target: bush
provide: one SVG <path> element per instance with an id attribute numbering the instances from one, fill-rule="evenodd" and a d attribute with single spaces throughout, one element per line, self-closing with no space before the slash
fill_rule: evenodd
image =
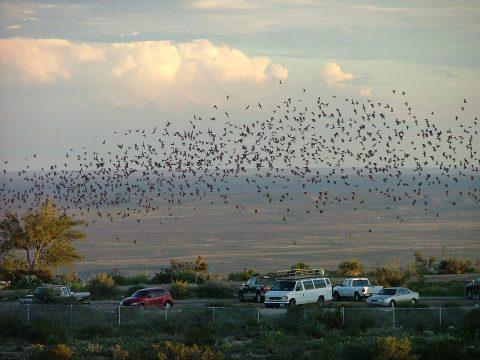
<path id="1" fill-rule="evenodd" d="M 104 272 L 97 275 L 89 281 L 87 287 L 90 292 L 92 297 L 99 298 L 104 298 L 113 297 L 117 294 L 116 286 L 115 282 L 112 276 Z"/>
<path id="2" fill-rule="evenodd" d="M 411 273 L 407 270 L 403 270 L 396 261 L 392 261 L 385 267 L 380 267 L 375 269 L 374 273 L 378 284 L 384 287 L 405 286 L 406 281 L 411 277 Z"/>
<path id="3" fill-rule="evenodd" d="M 228 274 L 228 280 L 233 281 L 246 281 L 252 277 L 260 274 L 253 268 L 243 268 L 245 269 L 241 272 L 232 272 Z"/>
<path id="4" fill-rule="evenodd" d="M 231 284 L 227 284 L 219 281 L 208 281 L 203 284 L 198 286 L 196 289 L 196 295 L 201 298 L 230 298 L 236 296 L 236 289 Z"/>
<path id="5" fill-rule="evenodd" d="M 381 337 L 377 339 L 377 359 L 382 360 L 401 360 L 416 359 L 418 358 L 411 354 L 411 343 L 408 337 L 397 338 L 393 336 L 389 336 L 387 337 Z"/>
<path id="6" fill-rule="evenodd" d="M 23 274 L 25 275 L 22 275 L 11 283 L 10 288 L 15 289 L 29 289 L 34 288 L 42 284 L 42 280 L 35 275 Z"/>
<path id="7" fill-rule="evenodd" d="M 458 259 L 451 256 L 440 261 L 437 267 L 438 273 L 443 274 L 462 274 L 471 272 L 475 271 L 470 260 L 463 261 Z"/>
<path id="8" fill-rule="evenodd" d="M 355 259 L 351 260 L 346 260 L 342 262 L 338 265 L 338 269 L 342 276 L 358 276 L 361 272 L 361 265 L 359 260 Z"/>
<path id="9" fill-rule="evenodd" d="M 150 283 L 155 284 L 167 284 L 171 283 L 175 281 L 184 281 L 190 283 L 201 283 L 204 281 L 202 277 L 198 276 L 196 270 L 186 269 L 181 269 L 175 270 L 168 268 L 158 273 L 156 272 L 154 277 L 150 281 Z"/>
<path id="10" fill-rule="evenodd" d="M 148 276 L 144 274 L 139 274 L 131 276 L 114 275 L 113 278 L 116 284 L 120 286 L 136 285 L 141 284 L 147 284 L 151 281 L 150 280 Z"/>
<path id="11" fill-rule="evenodd" d="M 56 276 L 53 282 L 54 284 L 65 285 L 69 285 L 70 289 L 73 291 L 80 291 L 84 289 L 84 286 L 82 280 L 77 276 L 79 275 L 75 272 L 68 272 L 70 273 L 63 274 Z"/>
<path id="12" fill-rule="evenodd" d="M 72 359 L 74 356 L 74 351 L 70 349 L 67 345 L 62 344 L 58 344 L 54 346 L 48 351 L 49 353 L 48 355 L 49 359 L 56 360 Z"/>
<path id="13" fill-rule="evenodd" d="M 175 280 L 177 281 L 173 281 L 172 285 L 170 287 L 170 292 L 173 298 L 176 299 L 182 299 L 187 298 L 191 296 L 193 292 L 191 287 L 188 282 L 181 280 Z"/>
<path id="14" fill-rule="evenodd" d="M 297 264 L 291 266 L 290 269 L 303 269 L 307 270 L 310 269 L 310 265 L 304 262 L 300 262 L 296 263 Z"/>

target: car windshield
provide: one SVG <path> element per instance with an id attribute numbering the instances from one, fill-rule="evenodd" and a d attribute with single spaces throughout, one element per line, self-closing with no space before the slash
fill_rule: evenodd
<path id="1" fill-rule="evenodd" d="M 395 295 L 397 291 L 397 289 L 383 289 L 377 294 L 380 295 Z"/>
<path id="2" fill-rule="evenodd" d="M 272 286 L 271 290 L 276 291 L 293 291 L 293 290 L 295 286 L 295 281 L 278 281 Z"/>
<path id="3" fill-rule="evenodd" d="M 138 298 L 145 297 L 148 293 L 148 291 L 144 290 L 139 290 L 135 292 L 131 297 Z"/>

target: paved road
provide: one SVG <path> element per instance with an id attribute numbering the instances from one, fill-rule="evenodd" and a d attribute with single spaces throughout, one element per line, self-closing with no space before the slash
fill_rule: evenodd
<path id="1" fill-rule="evenodd" d="M 219 307 L 228 306 L 258 308 L 264 308 L 264 303 L 246 302 L 241 302 L 235 298 L 230 299 L 191 299 L 175 300 L 175 308 L 200 307 L 205 307 L 210 306 Z M 422 297 L 419 303 L 431 306 L 443 306 L 449 303 L 453 303 L 459 306 L 473 306 L 476 304 L 480 304 L 480 301 L 469 300 L 462 297 Z M 343 306 L 366 307 L 365 301 L 358 302 L 350 301 L 339 301 L 325 305 L 339 307 Z M 120 301 L 105 300 L 100 301 L 92 301 L 92 304 L 105 304 L 118 305 Z"/>

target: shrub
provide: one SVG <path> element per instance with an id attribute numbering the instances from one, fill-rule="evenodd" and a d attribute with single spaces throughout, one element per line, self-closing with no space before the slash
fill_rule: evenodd
<path id="1" fill-rule="evenodd" d="M 297 264 L 291 266 L 290 269 L 303 269 L 307 270 L 310 269 L 310 265 L 304 262 L 300 262 L 296 263 Z"/>
<path id="2" fill-rule="evenodd" d="M 53 282 L 53 283 L 65 285 L 69 285 L 72 291 L 81 291 L 84 287 L 82 280 L 79 278 L 77 273 L 75 272 L 68 272 L 70 273 L 63 274 L 56 276 L 54 281 Z"/>
<path id="3" fill-rule="evenodd" d="M 189 283 L 201 283 L 204 281 L 202 277 L 198 276 L 196 271 L 191 269 L 177 269 L 173 270 L 173 269 L 168 268 L 160 272 L 156 272 L 154 277 L 150 281 L 150 283 L 155 284 L 166 284 L 181 280 L 181 281 L 185 281 Z"/>
<path id="4" fill-rule="evenodd" d="M 399 338 L 392 336 L 386 337 L 381 337 L 377 339 L 377 359 L 382 360 L 402 360 L 415 359 L 418 358 L 411 354 L 411 343 L 409 338 L 405 337 Z"/>
<path id="5" fill-rule="evenodd" d="M 198 346 L 197 344 L 187 345 L 181 343 L 177 343 L 170 341 L 165 341 L 162 347 L 155 343 L 154 348 L 156 352 L 155 358 L 162 360 L 166 359 L 187 360 L 191 359 L 214 360 L 222 360 L 225 358 L 221 352 L 213 350 L 208 346 Z"/>
<path id="6" fill-rule="evenodd" d="M 401 286 L 405 286 L 406 281 L 411 277 L 411 273 L 407 270 L 403 270 L 396 261 L 391 261 L 387 266 L 383 267 L 376 268 L 374 273 L 378 284 L 386 287 Z"/>
<path id="7" fill-rule="evenodd" d="M 233 281 L 246 281 L 252 277 L 260 274 L 253 268 L 244 268 L 244 270 L 240 272 L 232 272 L 228 274 L 228 280 Z"/>
<path id="8" fill-rule="evenodd" d="M 25 275 L 22 275 L 17 279 L 12 282 L 10 286 L 13 289 L 29 289 L 34 288 L 42 284 L 42 280 L 35 275 L 23 274 Z"/>
<path id="9" fill-rule="evenodd" d="M 150 282 L 150 280 L 148 276 L 144 274 L 138 274 L 136 275 L 130 276 L 114 275 L 113 278 L 116 284 L 120 286 L 135 285 L 142 284 L 146 284 Z"/>
<path id="10" fill-rule="evenodd" d="M 173 298 L 178 298 L 180 299 L 187 298 L 192 295 L 192 291 L 191 287 L 188 282 L 181 280 L 175 280 L 177 281 L 173 281 L 172 285 L 170 287 L 170 292 Z"/>
<path id="11" fill-rule="evenodd" d="M 478 340 L 480 339 L 480 310 L 476 309 L 477 310 L 468 311 L 464 317 L 462 323 L 461 328 L 464 333 L 466 337 L 471 338 Z"/>
<path id="12" fill-rule="evenodd" d="M 120 345 L 116 344 L 111 348 L 111 351 L 114 359 L 119 360 L 123 360 L 128 359 L 129 355 L 128 351 L 127 350 L 122 348 Z"/>
<path id="13" fill-rule="evenodd" d="M 68 345 L 61 344 L 57 344 L 50 349 L 49 354 L 49 358 L 53 360 L 57 360 L 72 359 L 74 356 L 74 351 L 67 346 Z"/>
<path id="14" fill-rule="evenodd" d="M 475 271 L 470 260 L 463 261 L 452 256 L 444 259 L 440 261 L 437 267 L 438 273 L 443 274 L 462 274 Z"/>
<path id="15" fill-rule="evenodd" d="M 100 339 L 109 337 L 116 333 L 117 328 L 111 324 L 107 324 L 94 323 L 83 326 L 76 328 L 76 336 L 80 339 Z"/>
<path id="16" fill-rule="evenodd" d="M 87 288 L 91 293 L 92 297 L 100 298 L 111 297 L 116 295 L 116 287 L 115 282 L 112 276 L 104 272 L 97 275 L 88 282 Z"/>
<path id="17" fill-rule="evenodd" d="M 338 265 L 338 269 L 340 273 L 344 276 L 358 276 L 361 272 L 361 265 L 359 260 L 355 259 L 351 260 L 346 260 L 342 262 Z"/>
<path id="18" fill-rule="evenodd" d="M 219 281 L 208 281 L 201 285 L 196 288 L 196 295 L 201 298 L 229 298 L 235 296 L 236 290 L 233 285 L 224 283 Z"/>

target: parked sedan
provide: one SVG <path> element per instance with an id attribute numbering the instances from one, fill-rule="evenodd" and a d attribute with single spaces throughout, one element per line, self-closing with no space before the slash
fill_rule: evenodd
<path id="1" fill-rule="evenodd" d="M 389 306 L 393 307 L 400 303 L 404 303 L 408 302 L 412 304 L 416 304 L 419 301 L 420 297 L 418 292 L 414 292 L 406 288 L 398 287 L 391 288 L 385 288 L 376 295 L 372 296 L 366 300 L 366 304 L 370 306 Z"/>
<path id="2" fill-rule="evenodd" d="M 166 309 L 172 308 L 173 304 L 173 299 L 171 295 L 167 289 L 163 288 L 146 288 L 137 291 L 129 297 L 121 301 L 120 305 L 125 306 L 136 306 L 140 307 L 147 306 L 160 306 Z"/>

